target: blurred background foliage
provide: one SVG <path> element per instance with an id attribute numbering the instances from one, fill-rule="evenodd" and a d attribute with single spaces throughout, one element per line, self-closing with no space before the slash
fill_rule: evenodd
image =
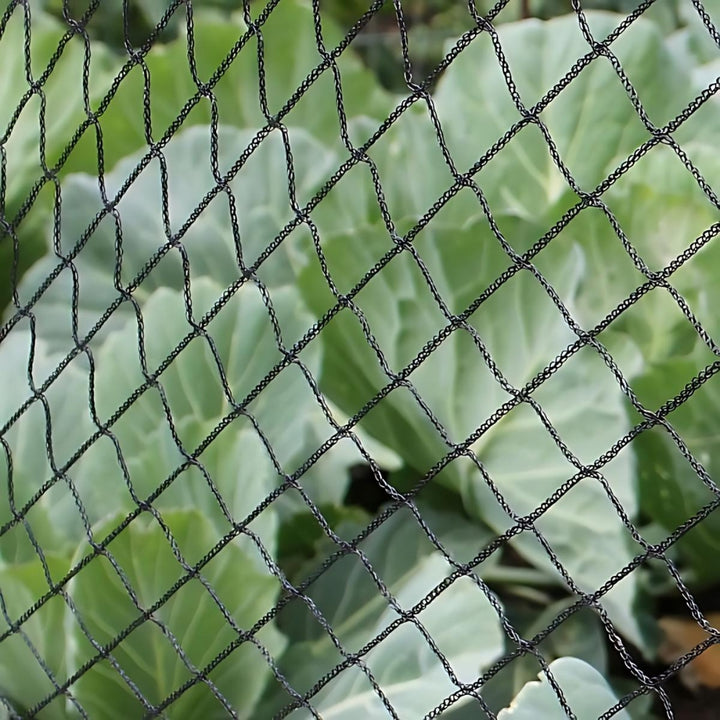
<path id="1" fill-rule="evenodd" d="M 396 91 L 403 91 L 401 49 L 398 40 L 398 24 L 395 6 L 391 0 L 386 0 L 374 14 L 368 11 L 373 4 L 367 0 L 320 0 L 321 13 L 347 30 L 371 13 L 370 21 L 353 43 L 354 48 L 387 88 Z M 167 0 L 129 0 L 125 2 L 101 2 L 88 26 L 91 37 L 122 51 L 129 47 L 140 47 L 150 38 L 164 42 L 172 40 L 186 21 L 186 13 L 183 3 L 172 3 Z M 404 0 L 401 4 L 405 24 L 409 32 L 409 43 L 415 81 L 421 80 L 441 62 L 446 42 L 473 27 L 473 19 L 467 3 L 454 0 Z M 477 15 L 481 17 L 500 7 L 494 22 L 511 22 L 530 17 L 547 19 L 572 12 L 571 0 L 521 0 L 503 5 L 486 0 L 473 0 Z M 652 5 L 644 14 L 660 24 L 667 33 L 685 25 L 686 21 L 676 3 L 659 2 Z M 91 0 L 38 0 L 38 4 L 59 18 L 80 20 L 92 5 Z M 193 11 L 224 13 L 244 13 L 244 0 L 193 0 Z M 628 14 L 640 4 L 635 0 L 587 0 L 581 4 L 585 10 L 600 10 Z M 257 16 L 267 4 L 259 0 L 249 2 L 249 12 Z M 156 37 L 154 33 L 169 10 L 172 14 Z"/>
<path id="2" fill-rule="evenodd" d="M 217 25 L 231 19 L 212 53 L 206 47 L 197 58 L 208 67 L 208 57 L 222 61 L 221 47 L 227 50 L 237 38 L 231 29 L 259 16 L 267 6 L 264 0 L 195 0 L 187 5 L 179 0 L 29 0 L 29 7 L 34 10 L 32 51 L 34 68 L 44 68 L 68 25 L 84 27 L 93 44 L 91 51 L 90 102 L 97 105 L 112 78 L 132 50 L 148 44 L 161 51 L 163 46 L 183 35 L 192 19 L 215 20 Z M 32 98 L 9 138 L 25 135 L 16 157 L 33 161 L 20 163 L 22 177 L 11 178 L 1 203 L 3 214 L 15 229 L 21 228 L 22 240 L 0 226 L 0 310 L 10 303 L 11 288 L 46 249 L 45 233 L 55 192 L 52 182 L 37 180 L 47 174 L 37 158 L 37 97 Z M 348 55 L 364 64 L 380 85 L 361 111 L 372 116 L 380 88 L 399 94 L 408 93 L 395 5 L 391 0 L 319 0 L 325 40 L 332 46 L 358 22 L 363 26 L 351 43 Z M 448 49 L 448 43 L 474 27 L 476 22 L 467 2 L 456 0 L 402 0 L 400 4 L 407 32 L 413 83 L 423 82 L 438 67 Z M 654 3 L 642 13 L 663 30 L 678 56 L 686 57 L 695 80 L 705 84 L 718 74 L 715 46 L 692 7 L 676 0 Z M 64 151 L 66 143 L 85 117 L 81 92 L 70 103 L 67 87 L 81 76 L 84 52 L 82 36 L 75 36 L 45 88 L 57 87 L 58 111 L 48 108 L 52 123 L 48 130 L 47 167 L 51 167 Z M 570 0 L 515 0 L 504 4 L 490 0 L 473 0 L 477 18 L 490 14 L 495 25 L 531 17 L 547 19 L 572 12 Z M 96 170 L 94 133 L 86 131 L 55 175 L 60 182 L 67 173 Z M 9 84 L 0 93 L 0 127 L 10 122 L 13 111 L 27 91 L 27 84 Z M 136 147 L 125 138 L 115 152 L 109 148 L 119 126 L 110 128 L 107 111 L 102 120 L 107 168 Z M 20 14 L 15 12 L 13 41 L 6 40 L 0 60 L 6 67 L 22 58 L 22 36 Z M 583 8 L 628 14 L 638 6 L 638 0 L 583 0 Z M 173 49 L 168 45 L 165 77 L 176 76 L 174 68 L 178 55 L 187 53 L 184 43 Z M 153 124 L 164 129 L 181 107 L 187 96 L 176 106 L 169 107 L 158 124 L 156 103 L 153 109 Z M 140 114 L 135 118 L 124 115 L 117 122 L 138 125 Z M 23 68 L 7 69 L 8 74 L 24 80 Z M 135 127 L 132 134 L 142 144 L 143 129 Z M 296 67 L 294 75 L 300 83 L 306 70 Z M 47 26 L 52 16 L 60 21 L 56 26 Z M 715 2 L 705 3 L 712 15 Z M 63 94 L 69 98 L 61 113 Z M 137 71 L 133 83 L 141 88 Z M 155 89 L 164 79 L 154 78 Z M 350 116 L 358 109 L 349 107 Z"/>

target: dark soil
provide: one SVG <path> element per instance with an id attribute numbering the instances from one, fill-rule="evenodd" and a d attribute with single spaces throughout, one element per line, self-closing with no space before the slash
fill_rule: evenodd
<path id="1" fill-rule="evenodd" d="M 675 680 L 666 685 L 666 690 L 670 699 L 676 720 L 720 720 L 720 690 L 704 690 L 697 693 L 692 693 L 683 687 L 679 681 Z M 665 712 L 659 702 L 655 713 L 660 717 L 665 717 Z"/>

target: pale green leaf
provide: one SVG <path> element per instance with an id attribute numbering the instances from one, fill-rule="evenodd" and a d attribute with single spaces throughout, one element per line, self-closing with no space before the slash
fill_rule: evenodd
<path id="1" fill-rule="evenodd" d="M 465 576 L 455 581 L 416 615 L 433 640 L 460 682 L 471 682 L 502 653 L 503 645 L 499 617 L 480 587 Z M 394 630 L 363 657 L 383 692 L 399 717 L 421 717 L 457 688 L 441 662 L 440 657 L 414 625 L 406 622 Z M 451 566 L 433 547 L 424 532 L 408 512 L 398 511 L 359 545 L 375 571 L 402 610 L 411 609 L 450 574 Z M 356 556 L 348 556 L 331 567 L 312 586 L 308 593 L 347 652 L 356 652 L 385 629 L 399 617 Z M 296 602 L 289 606 L 282 626 L 294 639 L 281 665 L 295 689 L 303 693 L 320 677 L 343 659 L 320 626 L 304 605 Z M 351 666 L 329 682 L 310 702 L 323 718 L 382 718 L 388 712 L 358 666 Z M 296 711 L 290 715 L 295 718 L 310 716 L 304 711 Z"/>
<path id="2" fill-rule="evenodd" d="M 83 73 L 86 50 L 83 39 L 37 8 L 30 8 L 28 29 L 23 4 L 18 4 L 3 31 L 0 41 L 0 66 L 3 72 L 0 87 L 0 136 L 2 140 L 3 171 L 0 180 L 0 204 L 3 216 L 8 222 L 14 221 L 34 185 L 46 175 L 45 168 L 54 168 L 79 125 L 86 119 L 84 91 L 93 110 L 96 106 L 118 65 L 104 46 L 93 43 L 86 49 L 89 53 L 87 85 L 84 89 Z M 54 189 L 50 182 L 34 201 L 29 214 L 14 231 L 20 245 L 14 252 L 12 240 L 3 227 L 0 231 L 0 313 L 11 298 L 11 271 L 16 258 L 21 274 L 43 251 L 42 227 L 48 215 Z M 76 169 L 92 170 L 98 167 L 94 133 L 90 130 L 85 148 L 75 148 L 57 175 L 62 179 L 71 162 Z M 31 93 L 28 75 L 36 82 L 44 75 L 66 32 L 70 38 L 39 90 Z M 29 51 L 29 67 L 27 67 L 26 40 Z"/>
<path id="3" fill-rule="evenodd" d="M 708 228 L 720 220 L 720 213 L 673 150 L 659 145 L 638 161 L 607 195 L 606 201 L 627 240 L 649 272 L 658 272 L 671 264 Z M 583 285 L 577 303 L 579 320 L 588 327 L 595 325 L 640 286 L 648 281 L 648 276 L 637 267 L 609 220 L 598 208 L 585 210 L 566 227 L 557 240 L 576 243 L 583 247 L 593 272 Z M 650 291 L 629 308 L 612 326 L 631 336 L 649 362 L 664 361 L 668 356 L 687 353 L 697 336 L 675 300 L 663 287 Z M 688 259 L 668 279 L 709 331 L 715 332 L 715 314 L 704 298 L 715 287 L 708 277 L 709 269 L 714 266 L 715 245 L 712 240 L 707 247 Z M 720 179 L 720 167 L 715 151 L 699 140 L 684 143 L 684 148 L 712 187 Z"/>
<path id="4" fill-rule="evenodd" d="M 612 65 L 604 57 L 596 57 L 540 114 L 567 169 L 582 189 L 588 192 L 649 136 Z M 460 170 L 467 170 L 523 116 L 512 98 L 489 33 L 481 33 L 451 65 L 439 85 L 435 98 L 448 147 Z M 520 131 L 476 177 L 495 211 L 508 211 L 532 221 L 553 217 L 563 196 L 572 191 L 551 157 L 546 140 L 536 125 L 530 124 Z M 526 108 L 530 108 L 571 69 L 574 62 L 590 50 L 573 14 L 543 22 L 533 20 L 499 26 L 497 35 L 516 89 Z M 655 25 L 640 18 L 612 44 L 612 50 L 632 82 L 651 121 L 659 126 L 670 120 L 691 98 L 684 67 L 674 61 Z M 620 17 L 607 13 L 586 13 L 595 38 L 602 39 L 619 23 Z M 662 77 L 654 69 L 663 66 Z"/>
<path id="5" fill-rule="evenodd" d="M 99 429 L 90 409 L 90 379 L 86 358 L 81 355 L 65 368 L 45 393 L 50 425 L 42 402 L 34 401 L 5 434 L 10 455 L 1 457 L 2 483 L 8 483 L 11 463 L 14 494 L 4 495 L 1 510 L 4 523 L 47 483 L 51 483 L 24 519 L 2 536 L 2 557 L 10 563 L 35 557 L 27 528 L 41 547 L 56 549 L 85 537 L 91 524 L 122 509 L 128 513 L 170 479 L 154 505 L 161 509 L 200 508 L 223 533 L 250 513 L 284 480 L 278 473 L 293 474 L 333 432 L 306 377 L 295 363 L 282 370 L 246 407 L 258 427 L 242 414 L 226 427 L 193 462 L 187 458 L 215 428 L 283 359 L 264 298 L 256 286 L 249 283 L 227 302 L 207 327 L 207 337 L 195 337 L 158 377 L 159 386 L 144 389 L 112 426 L 79 454 L 79 450 Z M 93 354 L 92 399 L 98 422 L 107 423 L 124 403 L 147 384 L 140 359 L 137 321 L 130 319 L 124 328 L 110 334 L 105 344 Z M 144 356 L 148 372 L 153 373 L 191 330 L 181 293 L 161 287 L 146 303 L 143 310 Z M 363 459 L 348 438 L 330 450 L 298 480 L 316 504 L 339 504 L 348 486 L 348 467 Z M 31 336 L 18 328 L 3 343 L 0 366 L 7 376 L 19 378 L 2 397 L 2 415 L 7 421 L 32 393 L 27 381 Z M 288 346 L 313 322 L 290 287 L 273 292 L 273 309 Z M 275 509 L 287 514 L 308 509 L 298 491 L 288 490 L 253 523 L 272 553 L 275 545 Z M 197 320 L 222 296 L 222 287 L 205 277 L 192 282 L 192 298 Z M 42 340 L 36 338 L 32 374 L 36 385 L 42 385 L 62 357 L 48 352 Z M 314 342 L 301 356 L 310 374 L 320 373 L 320 346 Z M 57 477 L 52 465 L 60 468 L 71 462 L 66 474 Z M 37 447 L 48 432 L 51 443 L 48 450 Z"/>
<path id="6" fill-rule="evenodd" d="M 220 192 L 194 221 L 175 248 L 168 233 L 177 233 L 216 184 L 212 172 L 211 135 L 209 127 L 194 127 L 176 137 L 163 152 L 167 176 L 167 196 L 163 191 L 161 163 L 154 161 L 135 180 L 117 206 L 120 228 L 108 213 L 73 262 L 78 278 L 78 336 L 83 337 L 120 296 L 115 284 L 116 272 L 122 287 L 132 283 L 156 254 L 163 257 L 133 292 L 133 298 L 142 303 L 158 287 L 183 287 L 183 252 L 188 261 L 190 277 L 211 276 L 215 282 L 228 286 L 241 275 L 240 257 L 246 266 L 252 265 L 289 220 L 293 219 L 288 182 L 288 159 L 280 132 L 271 133 L 248 159 L 229 185 L 230 195 Z M 61 221 L 61 251 L 69 254 L 103 204 L 98 181 L 89 175 L 72 176 L 64 185 Z M 38 334 L 66 352 L 73 347 L 71 317 L 73 280 L 70 268 L 61 271 L 34 308 Z M 289 134 L 295 169 L 295 190 L 299 203 L 307 202 L 329 172 L 334 156 L 302 131 Z M 228 172 L 253 139 L 255 133 L 223 127 L 219 132 L 218 160 L 221 174 Z M 290 256 L 295 242 L 289 237 L 262 267 L 258 276 L 272 286 L 291 279 Z M 49 255 L 33 267 L 20 288 L 20 298 L 27 302 L 58 265 L 57 257 Z M 141 154 L 127 158 L 104 177 L 108 195 L 113 197 L 142 158 Z M 102 332 L 121 326 L 134 312 L 127 301 L 111 315 Z M 170 226 L 164 226 L 163 207 L 167 203 Z M 117 255 L 118 232 L 122 242 L 122 256 Z"/>
<path id="7" fill-rule="evenodd" d="M 267 125 L 269 120 L 261 105 L 259 67 L 262 62 L 269 116 L 277 115 L 309 74 L 324 62 L 317 46 L 312 8 L 302 0 L 284 0 L 274 8 L 260 28 L 263 42 L 261 61 L 256 37 L 248 32 L 240 11 L 228 17 L 198 12 L 194 17 L 192 38 L 197 76 L 193 75 L 188 59 L 187 25 L 182 5 L 172 18 L 179 27 L 180 36 L 169 44 L 155 46 L 143 61 L 151 78 L 149 89 L 151 131 L 156 142 L 174 124 L 187 102 L 199 94 L 198 82 L 209 83 L 223 65 L 223 71 L 210 88 L 220 124 L 257 128 Z M 101 119 L 107 164 L 111 166 L 130 152 L 141 147 L 147 150 L 145 121 L 143 115 L 145 83 L 142 68 L 137 65 L 124 79 Z M 313 83 L 282 121 L 288 126 L 303 127 L 328 145 L 341 145 L 339 113 L 332 68 L 328 67 Z M 346 116 L 369 115 L 383 120 L 393 107 L 374 77 L 355 56 L 351 47 L 336 58 L 342 81 L 342 101 Z M 213 115 L 210 98 L 201 96 L 184 121 L 184 125 L 209 124 Z M 342 40 L 343 34 L 324 13 L 322 28 L 325 45 L 329 52 Z M 152 20 L 160 19 L 155 11 Z"/>
<path id="8" fill-rule="evenodd" d="M 695 459 L 709 476 L 709 482 L 703 480 L 684 456 L 676 441 L 667 430 L 659 426 L 643 433 L 636 440 L 640 497 L 644 510 L 656 521 L 660 523 L 668 534 L 687 521 L 707 504 L 716 500 L 718 489 L 714 484 L 720 465 L 720 437 L 718 430 L 720 399 L 720 383 L 715 375 L 707 381 L 689 399 L 668 415 L 667 420 Z M 669 359 L 650 368 L 635 383 L 641 400 L 649 410 L 654 411 L 682 389 L 713 358 L 709 352 L 701 353 L 699 349 L 690 355 Z M 713 561 L 720 548 L 719 536 L 720 522 L 717 513 L 712 513 L 682 536 L 675 546 L 683 560 L 694 570 L 696 582 L 708 584 L 718 577 L 717 564 Z"/>
<path id="9" fill-rule="evenodd" d="M 577 338 L 538 281 L 527 270 L 514 275 L 468 319 L 507 382 L 520 388 Z M 479 437 L 472 447 L 500 493 L 518 516 L 531 512 L 577 472 L 530 406 L 521 403 Z M 593 462 L 628 429 L 622 392 L 599 356 L 589 348 L 582 350 L 533 394 L 569 450 L 583 463 Z M 599 481 L 587 478 L 575 486 L 540 517 L 536 524 L 571 576 L 584 591 L 596 589 L 634 557 L 628 533 Z M 451 334 L 408 378 L 444 428 L 451 442 L 460 443 L 512 396 L 494 377 L 468 331 L 461 329 Z M 390 370 L 399 373 L 448 322 L 410 253 L 400 253 L 358 293 L 357 302 Z M 449 312 L 460 313 L 511 264 L 483 221 L 460 230 L 437 221 L 417 236 L 414 245 Z M 348 415 L 356 412 L 390 381 L 349 307 L 336 316 L 322 333 L 326 343 L 324 390 Z M 382 399 L 365 418 L 365 428 L 401 455 L 408 464 L 423 474 L 451 449 L 408 391 L 401 387 Z M 380 228 L 338 236 L 326 243 L 325 252 L 329 271 L 340 292 L 346 292 L 392 246 Z M 478 471 L 467 463 L 453 462 L 442 475 L 462 493 L 468 511 L 501 532 L 514 524 Z M 555 288 L 571 310 L 585 271 L 580 249 L 550 246 L 545 260 L 555 268 Z M 635 580 L 631 575 L 604 599 L 612 617 L 635 642 L 641 642 L 632 614 Z M 630 517 L 636 511 L 632 458 L 625 452 L 606 469 L 612 489 Z M 322 315 L 335 302 L 315 265 L 310 263 L 301 277 L 302 290 L 315 314 Z M 518 549 L 533 563 L 554 573 L 546 551 L 526 532 L 514 538 Z M 634 356 L 629 348 L 619 354 Z"/>
<path id="10" fill-rule="evenodd" d="M 41 98 L 39 93 L 32 94 L 13 124 L 7 140 L 3 145 L 7 165 L 0 188 L 10 219 L 19 208 L 34 183 L 46 174 L 42 167 L 41 148 L 45 147 L 45 163 L 50 168 L 57 162 L 76 129 L 86 117 L 83 93 L 83 64 L 86 53 L 82 36 L 74 35 L 67 43 L 42 88 L 44 100 L 44 146 L 40 141 Z M 6 26 L 0 42 L 0 65 L 3 69 L 3 82 L 0 88 L 0 127 L 3 133 L 8 129 L 23 98 L 30 91 L 24 49 L 26 40 L 25 17 L 22 6 L 18 6 Z M 35 81 L 45 72 L 63 37 L 70 30 L 39 10 L 32 10 L 29 28 L 30 70 Z M 99 91 L 109 80 L 117 64 L 104 46 L 92 45 L 90 49 L 89 101 L 94 104 L 100 97 Z M 84 155 L 83 168 L 95 168 L 98 160 Z"/>
<path id="11" fill-rule="evenodd" d="M 572 657 L 564 657 L 556 660 L 549 665 L 549 669 L 560 688 L 570 709 L 579 720 L 594 720 L 615 705 L 617 700 L 610 687 L 599 672 L 583 661 Z M 540 674 L 540 680 L 527 683 L 514 700 L 510 706 L 499 713 L 498 720 L 565 720 L 568 716 L 560 703 L 555 690 L 550 684 L 545 674 Z M 630 716 L 623 708 L 612 716 L 623 720 L 629 720 Z"/>
<path id="12" fill-rule="evenodd" d="M 689 60 L 701 66 L 714 61 L 718 58 L 718 46 L 700 14 L 693 4 L 678 3 L 678 12 L 682 24 L 681 28 L 671 35 L 670 40 L 672 46 L 687 54 Z M 720 23 L 720 4 L 715 0 L 704 0 L 702 6 L 710 21 L 717 28 Z"/>
<path id="13" fill-rule="evenodd" d="M 108 547 L 109 555 L 96 557 L 69 583 L 69 592 L 76 610 L 65 618 L 69 639 L 68 667 L 72 671 L 97 654 L 80 627 L 80 621 L 98 644 L 111 643 L 120 630 L 139 620 L 138 625 L 112 652 L 112 658 L 94 664 L 71 688 L 91 716 L 118 720 L 143 714 L 146 709 L 126 681 L 131 681 L 149 704 L 159 704 L 209 663 L 238 636 L 230 621 L 241 631 L 250 629 L 274 602 L 280 585 L 267 569 L 262 573 L 236 543 L 227 544 L 200 573 L 215 595 L 197 578 L 190 579 L 145 620 L 140 615 L 157 601 L 187 572 L 176 559 L 164 531 L 153 518 L 146 516 L 133 521 Z M 168 718 L 225 718 L 229 706 L 242 718 L 253 718 L 253 708 L 271 674 L 267 661 L 255 644 L 246 642 L 223 659 L 208 675 L 209 683 L 195 683 L 167 708 Z M 186 564 L 195 564 L 220 540 L 211 525 L 198 511 L 165 511 L 162 518 Z M 279 654 L 285 642 L 272 625 L 267 625 L 255 638 L 272 654 Z M 116 516 L 96 530 L 99 537 L 112 530 L 121 518 Z M 85 554 L 86 548 L 79 548 L 75 563 Z M 123 580 L 132 587 L 133 598 L 123 584 Z M 114 663 L 126 674 L 124 680 Z"/>
<path id="14" fill-rule="evenodd" d="M 33 401 L 6 431 L 3 436 L 4 444 L 0 452 L 0 482 L 7 491 L 0 493 L 0 522 L 6 523 L 30 501 L 48 483 L 52 483 L 20 522 L 4 533 L 0 539 L 0 563 L 26 562 L 36 557 L 33 541 L 47 552 L 57 552 L 66 548 L 66 543 L 83 535 L 83 522 L 66 476 L 58 476 L 52 466 L 62 469 L 93 430 L 88 410 L 88 382 L 86 370 L 82 362 L 76 359 L 62 370 L 40 400 Z M 0 373 L 14 381 L 6 383 L 0 398 L 0 422 L 7 423 L 33 395 L 31 384 L 39 388 L 57 368 L 61 357 L 48 351 L 46 344 L 19 327 L 3 341 L 0 351 Z M 96 488 L 98 483 L 92 482 L 90 488 Z"/>
<path id="15" fill-rule="evenodd" d="M 16 706 L 28 709 L 54 692 L 57 685 L 66 679 L 65 647 L 66 641 L 62 625 L 66 604 L 60 596 L 55 596 L 32 615 L 8 638 L 3 641 L 0 656 L 0 695 L 9 698 Z M 42 596 L 48 592 L 49 587 L 41 561 L 37 559 L 31 562 L 16 565 L 0 570 L 0 632 L 6 632 L 9 622 L 15 622 Z M 73 707 L 72 701 L 61 694 L 34 716 L 46 720 L 67 718 L 66 709 Z M 47 557 L 48 572 L 57 580 L 67 571 L 67 560 L 55 557 Z M 3 711 L 0 707 L 0 718 Z"/>
<path id="16" fill-rule="evenodd" d="M 607 645 L 605 632 L 598 616 L 590 608 L 571 613 L 551 634 L 538 644 L 537 649 L 548 664 L 564 656 L 571 656 L 587 663 L 603 676 L 607 676 Z M 526 683 L 535 679 L 540 669 L 538 658 L 530 653 L 518 657 L 495 673 L 482 688 L 482 696 L 491 711 L 498 712 L 509 704 Z M 569 598 L 552 603 L 541 611 L 536 604 L 513 603 L 508 605 L 507 612 L 512 617 L 514 626 L 521 635 L 528 639 L 546 631 L 548 626 L 573 602 Z"/>
<path id="17" fill-rule="evenodd" d="M 231 298 L 208 325 L 208 337 L 195 337 L 159 377 L 180 444 L 172 437 L 158 391 L 150 389 L 132 405 L 114 428 L 137 493 L 144 498 L 183 461 L 183 452 L 191 452 L 224 416 L 232 412 L 232 402 L 241 403 L 283 359 L 265 300 L 256 286 L 248 283 Z M 264 442 L 248 418 L 240 414 L 198 458 L 227 502 L 237 501 L 232 515 L 239 521 L 282 481 L 273 465 L 276 461 L 284 474 L 292 474 L 332 432 L 313 391 L 299 367 L 293 363 L 280 372 L 246 407 L 264 437 Z M 137 324 L 132 320 L 124 329 L 110 336 L 97 363 L 97 406 L 100 417 L 109 417 L 144 381 L 138 355 Z M 147 302 L 143 311 L 148 367 L 156 368 L 190 331 L 181 293 L 159 288 Z M 299 482 L 317 503 L 339 503 L 347 485 L 347 467 L 361 458 L 347 441 L 328 452 L 309 472 L 301 476 Z M 272 293 L 272 305 L 288 348 L 312 323 L 292 288 L 283 286 Z M 216 516 L 220 509 L 199 469 L 188 468 L 159 499 L 160 506 L 186 505 L 190 496 L 194 506 L 204 495 L 204 506 Z M 192 283 L 193 306 L 198 320 L 222 295 L 222 287 L 206 277 Z M 317 377 L 320 366 L 320 346 L 314 342 L 300 356 L 309 372 Z M 290 512 L 308 508 L 296 492 L 290 491 L 275 506 Z M 117 480 L 113 483 L 128 499 L 116 459 L 112 464 Z M 230 397 L 223 386 L 220 367 L 225 376 Z M 237 492 L 239 477 L 244 491 Z"/>

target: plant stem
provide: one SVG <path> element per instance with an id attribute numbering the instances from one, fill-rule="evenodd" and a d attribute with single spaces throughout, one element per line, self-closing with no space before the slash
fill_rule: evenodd
<path id="1" fill-rule="evenodd" d="M 558 580 L 547 573 L 531 568 L 502 566 L 492 567 L 481 570 L 480 575 L 486 582 L 505 585 L 506 584 L 524 585 L 532 587 L 558 587 L 562 585 Z"/>

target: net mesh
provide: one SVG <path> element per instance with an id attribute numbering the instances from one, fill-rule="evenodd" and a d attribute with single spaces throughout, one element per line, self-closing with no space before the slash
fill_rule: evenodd
<path id="1" fill-rule="evenodd" d="M 42 3 L 14 0 L 0 17 L 0 249 L 4 320 L 1 327 L 0 696 L 8 717 L 516 717 L 503 708 L 515 697 L 517 717 L 672 717 L 678 677 L 712 687 L 711 651 L 719 636 L 712 615 L 714 513 L 720 502 L 714 478 L 717 356 L 713 261 L 720 206 L 715 190 L 719 35 L 708 3 L 658 0 L 596 13 L 573 0 L 568 15 L 540 22 L 527 4 L 458 2 L 438 15 L 432 3 L 393 1 L 340 5 L 290 0 L 237 3 Z M 441 27 L 450 16 L 455 40 Z"/>

